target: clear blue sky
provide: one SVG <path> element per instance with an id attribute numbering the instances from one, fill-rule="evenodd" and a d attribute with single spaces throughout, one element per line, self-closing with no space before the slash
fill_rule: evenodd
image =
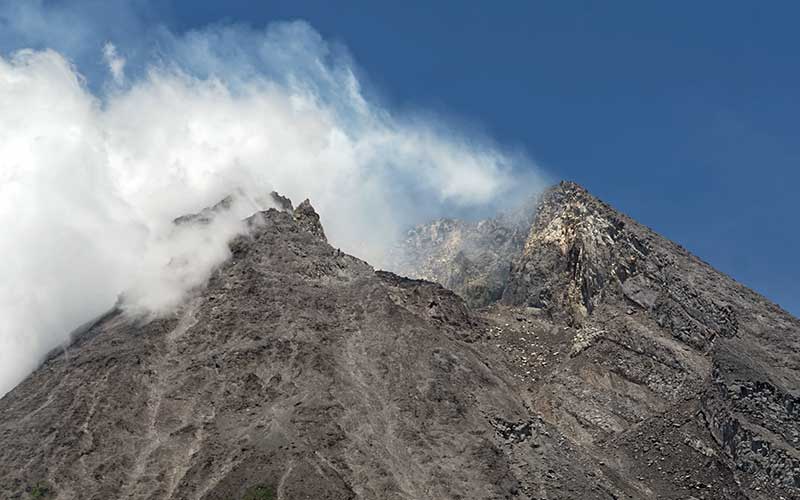
<path id="1" fill-rule="evenodd" d="M 436 2 L 224 1 L 174 1 L 147 7 L 147 15 L 177 32 L 224 20 L 260 26 L 274 20 L 305 19 L 326 38 L 343 43 L 386 100 L 398 106 L 430 108 L 478 127 L 505 145 L 523 148 L 555 177 L 576 180 L 604 200 L 684 246 L 709 263 L 800 315 L 800 241 L 797 200 L 800 171 L 799 127 L 800 97 L 800 4 L 792 2 L 643 2 L 637 1 L 591 2 L 558 1 L 542 2 Z"/>

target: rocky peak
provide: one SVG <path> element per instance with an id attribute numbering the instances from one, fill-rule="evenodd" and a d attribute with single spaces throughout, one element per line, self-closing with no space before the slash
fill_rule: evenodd
<path id="1" fill-rule="evenodd" d="M 271 202 L 277 206 L 279 211 L 289 213 L 301 228 L 311 233 L 322 240 L 327 242 L 324 230 L 319 216 L 311 204 L 310 199 L 305 199 L 298 207 L 294 208 L 291 199 L 274 191 L 270 194 Z"/>
<path id="2" fill-rule="evenodd" d="M 461 294 L 470 305 L 483 306 L 500 301 L 508 305 L 532 307 L 553 312 L 559 307 L 577 320 L 591 313 L 602 291 L 610 281 L 622 281 L 631 273 L 636 261 L 649 250 L 634 234 L 623 231 L 626 223 L 623 217 L 588 193 L 583 187 L 571 182 L 562 182 L 514 212 L 478 222 L 443 219 L 419 226 L 409 231 L 398 253 L 396 270 L 411 276 L 439 282 Z"/>
<path id="3" fill-rule="evenodd" d="M 185 214 L 174 219 L 173 223 L 178 226 L 193 224 L 209 224 L 218 216 L 233 209 L 235 204 L 245 201 L 246 197 L 242 191 L 238 191 L 227 195 L 218 202 L 211 206 L 204 208 L 196 213 Z M 254 203 L 248 203 L 248 206 L 256 205 L 267 206 L 273 205 L 279 211 L 292 213 L 294 209 L 291 200 L 287 197 L 283 196 L 275 191 L 272 191 L 268 197 L 259 196 Z"/>
<path id="4" fill-rule="evenodd" d="M 218 215 L 231 209 L 235 201 L 235 195 L 228 195 L 212 206 L 203 208 L 200 212 L 192 214 L 183 215 L 174 219 L 173 223 L 178 226 L 193 224 L 209 224 Z"/>
<path id="5" fill-rule="evenodd" d="M 608 287 L 618 286 L 636 271 L 637 263 L 649 254 L 648 246 L 636 232 L 628 229 L 629 222 L 626 218 L 591 195 L 583 187 L 571 182 L 563 182 L 544 193 L 536 209 L 536 215 L 521 253 L 514 258 L 503 300 L 508 304 L 532 307 L 565 313 L 577 322 L 591 313 L 603 296 Z"/>
<path id="6" fill-rule="evenodd" d="M 544 194 L 538 206 L 535 220 L 521 254 L 513 262 L 503 300 L 507 304 L 540 308 L 580 326 L 601 305 L 643 312 L 661 326 L 669 328 L 676 337 L 698 349 L 707 349 L 717 336 L 733 336 L 739 327 L 732 297 L 738 284 L 721 275 L 677 245 L 665 239 L 602 202 L 574 183 L 562 183 Z"/>
<path id="7" fill-rule="evenodd" d="M 305 199 L 293 212 L 293 217 L 301 227 L 324 241 L 327 241 L 319 216 L 316 212 L 308 199 Z"/>
<path id="8" fill-rule="evenodd" d="M 277 206 L 279 210 L 286 212 L 293 212 L 293 206 L 291 200 L 287 197 L 283 196 L 275 191 L 270 192 L 270 197 L 273 203 Z"/>

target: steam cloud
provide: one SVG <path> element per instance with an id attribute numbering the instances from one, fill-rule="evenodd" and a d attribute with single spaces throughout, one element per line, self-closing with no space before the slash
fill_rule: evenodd
<path id="1" fill-rule="evenodd" d="M 524 156 L 509 153 L 436 119 L 390 110 L 365 94 L 355 67 L 341 48 L 330 44 L 304 22 L 275 23 L 262 30 L 233 26 L 217 26 L 180 35 L 157 29 L 159 51 L 150 53 L 138 46 L 129 56 L 123 46 L 104 39 L 93 47 L 97 58 L 108 66 L 103 82 L 88 81 L 65 55 L 54 49 L 22 49 L 0 55 L 0 282 L 0 395 L 6 393 L 40 363 L 46 352 L 66 341 L 71 329 L 110 308 L 120 296 L 129 312 L 156 314 L 167 312 L 181 301 L 187 291 L 204 283 L 214 268 L 229 256 L 227 242 L 242 229 L 240 218 L 265 207 L 253 201 L 274 189 L 297 202 L 309 197 L 321 215 L 331 243 L 381 266 L 387 247 L 403 228 L 433 216 L 488 210 L 515 196 L 521 185 L 527 194 L 544 186 L 541 174 Z M 239 204 L 207 226 L 174 227 L 173 218 L 209 206 L 235 190 L 242 193 Z"/>

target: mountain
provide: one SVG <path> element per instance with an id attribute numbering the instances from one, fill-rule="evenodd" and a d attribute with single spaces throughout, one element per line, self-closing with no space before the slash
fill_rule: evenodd
<path id="1" fill-rule="evenodd" d="M 247 219 L 248 233 L 230 242 L 232 257 L 174 315 L 144 322 L 115 309 L 78 330 L 70 347 L 54 352 L 43 365 L 0 401 L 0 498 L 309 499 L 800 499 L 800 320 L 568 182 L 560 184 L 517 212 L 479 223 L 443 219 L 410 231 L 397 253 L 396 269 L 412 279 L 379 270 L 328 245 L 317 214 L 307 201 L 294 209 L 289 201 Z M 202 223 L 214 210 L 184 219 L 181 223 Z"/>

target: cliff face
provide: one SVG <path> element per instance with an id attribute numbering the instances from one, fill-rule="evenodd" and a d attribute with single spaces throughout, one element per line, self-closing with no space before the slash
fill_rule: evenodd
<path id="1" fill-rule="evenodd" d="M 231 242 L 232 258 L 173 316 L 142 323 L 114 310 L 83 329 L 69 348 L 55 353 L 25 381 L 0 400 L 0 498 L 316 499 L 621 498 L 789 499 L 800 495 L 798 394 L 800 323 L 777 307 L 567 182 L 544 194 L 535 212 L 478 223 L 442 221 L 412 231 L 403 254 L 402 271 L 431 281 L 411 279 L 380 271 L 329 246 L 311 204 L 262 212 L 248 219 L 249 233 Z"/>

